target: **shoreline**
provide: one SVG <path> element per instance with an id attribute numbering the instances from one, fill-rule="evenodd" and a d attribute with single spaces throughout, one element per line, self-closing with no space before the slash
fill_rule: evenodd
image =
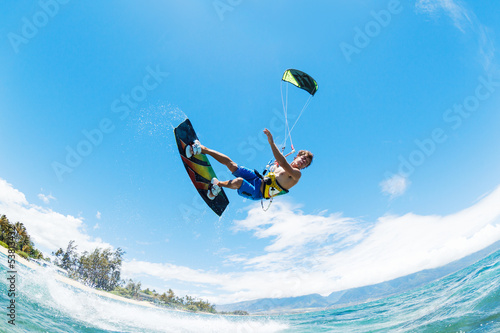
<path id="1" fill-rule="evenodd" d="M 151 303 L 146 301 L 139 301 L 112 294 L 111 293 L 95 289 L 87 286 L 77 281 L 57 273 L 55 275 L 56 280 L 74 287 L 84 291 L 91 292 L 100 296 L 141 306 L 158 309 L 163 309 L 162 307 L 158 307 Z M 35 263 L 31 262 L 16 254 L 16 264 L 20 264 L 30 269 L 35 270 L 42 268 L 43 270 L 43 267 Z M 0 252 L 8 256 L 8 249 L 0 245 Z M 183 312 L 185 311 L 173 309 L 167 309 L 165 310 L 179 311 Z"/>
<path id="2" fill-rule="evenodd" d="M 180 309 L 161 307 L 157 306 L 150 302 L 146 301 L 140 301 L 120 296 L 104 291 L 95 289 L 85 285 L 78 281 L 62 275 L 56 272 L 54 273 L 55 279 L 61 282 L 81 290 L 93 293 L 97 295 L 111 299 L 145 307 L 170 311 L 208 315 L 231 316 L 240 317 L 242 316 L 228 313 L 226 314 L 202 312 L 191 312 Z M 306 313 L 324 310 L 326 309 L 305 308 L 301 309 L 295 309 L 295 311 L 285 312 L 280 312 L 279 310 L 266 312 L 249 313 L 249 314 L 242 317 L 249 317 L 291 315 L 301 313 Z M 32 270 L 43 269 L 45 268 L 36 263 L 29 261 L 17 254 L 16 255 L 16 264 L 20 264 Z M 8 249 L 0 245 L 0 252 L 8 256 Z"/>
<path id="3" fill-rule="evenodd" d="M 111 299 L 145 307 L 157 309 L 163 309 L 169 311 L 198 314 L 220 316 L 226 316 L 247 317 L 256 316 L 279 315 L 283 315 L 283 313 L 275 313 L 271 312 L 265 313 L 250 313 L 245 316 L 236 315 L 228 313 L 227 314 L 203 312 L 192 312 L 179 309 L 155 306 L 153 303 L 146 301 L 140 301 L 120 296 L 104 291 L 95 289 L 87 286 L 78 281 L 62 275 L 56 272 L 54 273 L 55 279 L 61 282 L 81 290 L 89 292 Z M 20 264 L 32 270 L 43 269 L 44 267 L 38 264 L 25 259 L 16 253 L 16 264 Z M 0 245 L 0 252 L 8 256 L 8 249 Z M 313 309 L 300 309 L 300 312 L 313 312 Z M 287 314 L 297 314 L 292 312 Z"/>

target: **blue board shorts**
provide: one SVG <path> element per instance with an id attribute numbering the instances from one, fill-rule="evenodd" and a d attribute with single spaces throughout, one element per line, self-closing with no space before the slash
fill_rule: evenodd
<path id="1" fill-rule="evenodd" d="M 252 200 L 259 200 L 263 198 L 263 195 L 260 189 L 261 188 L 262 180 L 256 175 L 254 171 L 244 167 L 238 165 L 238 169 L 232 173 L 234 177 L 239 177 L 243 178 L 242 184 L 238 190 L 239 195 Z"/>

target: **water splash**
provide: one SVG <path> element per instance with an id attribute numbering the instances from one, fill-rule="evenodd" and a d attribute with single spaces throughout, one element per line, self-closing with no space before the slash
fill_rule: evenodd
<path id="1" fill-rule="evenodd" d="M 140 109 L 136 116 L 131 118 L 131 122 L 136 124 L 138 134 L 156 137 L 164 137 L 168 135 L 172 135 L 172 131 L 178 124 L 187 119 L 187 115 L 179 108 L 170 104 L 158 104 L 150 107 Z"/>
<path id="2" fill-rule="evenodd" d="M 16 325 L 13 329 L 4 319 L 0 323 L 0 331 L 19 332 L 78 332 L 232 332 L 250 333 L 265 332 L 276 332 L 287 327 L 287 325 L 266 318 L 228 317 L 217 315 L 197 314 L 152 307 L 147 307 L 107 298 L 69 285 L 57 280 L 54 272 L 47 268 L 40 267 L 33 270 L 23 267 L 18 263 L 19 287 L 19 294 L 16 300 L 18 304 Z M 5 265 L 6 257 L 2 253 L 0 269 L 5 277 L 7 269 Z M 7 304 L 6 293 L 1 294 L 2 304 Z M 2 290 L 6 290 L 6 279 L 1 279 Z"/>

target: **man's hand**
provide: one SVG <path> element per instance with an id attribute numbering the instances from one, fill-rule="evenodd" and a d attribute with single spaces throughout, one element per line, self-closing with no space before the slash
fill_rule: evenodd
<path id="1" fill-rule="evenodd" d="M 270 131 L 266 128 L 265 130 L 264 128 L 264 133 L 265 133 L 268 139 L 268 141 L 270 144 L 274 143 L 273 137 Z"/>

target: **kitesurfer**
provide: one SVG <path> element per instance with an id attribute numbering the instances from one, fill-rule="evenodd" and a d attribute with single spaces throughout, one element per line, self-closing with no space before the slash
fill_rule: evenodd
<path id="1" fill-rule="evenodd" d="M 235 163 L 227 156 L 217 151 L 208 148 L 202 145 L 198 141 L 188 148 L 188 155 L 203 153 L 211 156 L 219 162 L 227 167 L 236 178 L 231 180 L 223 181 L 213 178 L 207 195 L 210 199 L 214 199 L 220 191 L 220 187 L 223 187 L 237 190 L 239 195 L 252 200 L 269 199 L 277 195 L 286 194 L 290 188 L 296 185 L 301 177 L 301 170 L 309 166 L 313 159 L 313 155 L 310 151 L 304 150 L 300 150 L 292 162 L 288 163 L 286 159 L 277 147 L 269 130 L 265 128 L 264 132 L 266 135 L 277 164 L 270 172 L 263 176 L 257 171 L 246 168 Z"/>

